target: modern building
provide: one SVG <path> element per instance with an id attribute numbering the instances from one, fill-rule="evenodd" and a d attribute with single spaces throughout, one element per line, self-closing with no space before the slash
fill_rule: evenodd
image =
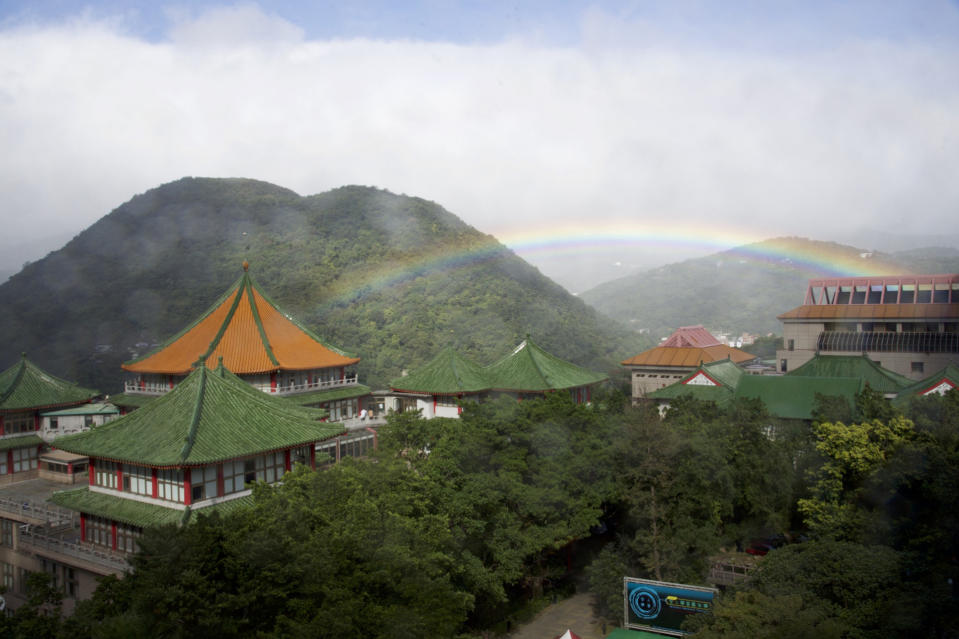
<path id="1" fill-rule="evenodd" d="M 632 397 L 635 402 L 656 390 L 673 384 L 687 376 L 703 364 L 719 361 L 728 360 L 737 365 L 745 366 L 752 363 L 758 363 L 757 357 L 721 342 L 701 325 L 681 327 L 659 345 L 620 363 L 630 371 L 631 379 Z"/>
<path id="2" fill-rule="evenodd" d="M 539 397 L 552 392 L 569 392 L 575 403 L 591 402 L 593 387 L 609 378 L 565 361 L 549 353 L 536 344 L 528 337 L 508 355 L 487 367 L 482 367 L 462 356 L 450 347 L 445 348 L 432 360 L 419 369 L 392 381 L 383 401 L 387 409 L 399 411 L 420 409 L 424 417 L 456 417 L 460 414 L 462 401 L 475 401 L 498 395 L 507 395 L 521 400 Z"/>
<path id="3" fill-rule="evenodd" d="M 255 388 L 267 394 L 295 398 L 296 403 L 321 407 L 328 411 L 330 420 L 339 421 L 354 417 L 360 412 L 362 400 L 371 393 L 369 388 L 359 384 L 353 367 L 360 359 L 326 343 L 274 304 L 249 275 L 248 263 L 244 262 L 242 275 L 230 289 L 196 320 L 178 334 L 148 354 L 123 364 L 130 377 L 126 382 L 123 396 L 110 399 L 127 410 L 142 406 L 144 397 L 162 395 L 170 390 L 201 364 L 213 370 L 221 358 L 225 367 Z"/>
<path id="4" fill-rule="evenodd" d="M 776 353 L 780 372 L 786 373 L 804 364 L 816 355 L 864 355 L 884 368 L 914 380 L 921 380 L 931 372 L 959 362 L 959 274 L 944 274 L 812 279 L 808 283 L 803 304 L 779 316 L 783 324 L 784 349 Z"/>

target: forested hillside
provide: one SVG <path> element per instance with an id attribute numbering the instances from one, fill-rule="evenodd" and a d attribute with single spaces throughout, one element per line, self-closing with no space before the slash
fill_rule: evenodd
<path id="1" fill-rule="evenodd" d="M 281 307 L 330 343 L 363 358 L 358 370 L 363 380 L 376 387 L 429 359 L 447 343 L 484 365 L 504 355 L 528 333 L 554 354 L 602 372 L 617 369 L 617 362 L 647 346 L 640 338 L 600 315 L 497 242 L 434 203 L 373 188 L 350 186 L 306 198 L 277 186 L 252 180 L 185 178 L 134 197 L 44 259 L 31 264 L 0 287 L 0 368 L 11 364 L 21 352 L 52 373 L 107 392 L 118 392 L 122 375 L 120 364 L 178 332 L 212 304 L 240 275 L 242 260 L 249 260 L 251 274 Z"/>
<path id="2" fill-rule="evenodd" d="M 605 283 L 581 294 L 582 299 L 607 315 L 629 323 L 634 329 L 648 329 L 654 337 L 661 337 L 682 325 L 703 324 L 713 329 L 739 333 L 745 331 L 761 334 L 782 332 L 777 316 L 801 304 L 808 279 L 836 275 L 928 273 L 959 272 L 959 250 L 947 248 L 918 249 L 889 254 L 884 254 L 834 243 L 798 238 L 778 238 L 641 272 Z"/>

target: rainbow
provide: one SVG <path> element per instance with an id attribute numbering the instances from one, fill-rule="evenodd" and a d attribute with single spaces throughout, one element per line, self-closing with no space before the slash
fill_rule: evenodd
<path id="1" fill-rule="evenodd" d="M 342 283 L 326 302 L 332 305 L 347 304 L 368 294 L 396 286 L 428 273 L 451 272 L 501 257 L 504 250 L 510 250 L 529 261 L 539 257 L 558 257 L 582 254 L 609 254 L 611 250 L 640 252 L 653 250 L 665 254 L 671 252 L 681 255 L 723 253 L 725 259 L 770 266 L 785 270 L 802 272 L 809 277 L 874 276 L 900 274 L 903 269 L 887 259 L 830 242 L 812 242 L 799 238 L 780 238 L 767 240 L 742 234 L 715 232 L 693 234 L 669 229 L 655 229 L 624 232 L 616 229 L 597 227 L 590 230 L 558 227 L 546 233 L 506 231 L 488 241 L 437 250 L 426 256 L 401 263 L 390 263 L 372 267 Z"/>

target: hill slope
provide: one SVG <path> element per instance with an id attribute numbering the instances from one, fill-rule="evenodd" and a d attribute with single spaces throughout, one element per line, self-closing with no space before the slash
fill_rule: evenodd
<path id="1" fill-rule="evenodd" d="M 808 279 L 829 276 L 959 272 L 959 251 L 952 249 L 923 249 L 891 254 L 876 253 L 834 243 L 797 238 L 778 238 L 634 274 L 605 283 L 581 294 L 581 298 L 606 315 L 627 322 L 636 329 L 649 329 L 653 337 L 661 337 L 681 325 L 704 324 L 714 329 L 734 332 L 781 333 L 781 325 L 775 317 L 801 304 Z"/>
<path id="2" fill-rule="evenodd" d="M 351 186 L 308 197 L 253 179 L 182 179 L 134 197 L 44 259 L 31 264 L 0 286 L 0 367 L 12 362 L 22 351 L 53 373 L 111 393 L 120 390 L 120 364 L 177 332 L 204 310 L 238 278 L 244 258 L 251 262 L 251 274 L 282 308 L 334 345 L 361 356 L 360 379 L 376 386 L 428 360 L 448 343 L 482 364 L 504 355 L 528 333 L 557 356 L 605 372 L 646 344 L 614 322 L 604 318 L 490 237 L 480 233 L 434 203 L 372 188 Z"/>

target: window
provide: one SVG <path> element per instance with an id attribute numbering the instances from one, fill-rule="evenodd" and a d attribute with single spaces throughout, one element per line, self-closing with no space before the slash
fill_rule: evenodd
<path id="1" fill-rule="evenodd" d="M 84 425 L 87 429 L 88 428 L 92 427 L 93 423 L 93 416 L 91 415 L 85 415 L 84 418 Z"/>
<path id="2" fill-rule="evenodd" d="M 914 373 L 920 373 L 920 374 L 924 372 L 924 362 L 918 361 L 919 362 L 913 361 L 915 362 L 911 362 L 911 372 Z"/>
<path id="3" fill-rule="evenodd" d="M 217 465 L 210 466 L 191 468 L 191 493 L 192 501 L 194 502 L 206 499 L 211 499 L 217 497 Z"/>
<path id="4" fill-rule="evenodd" d="M 310 463 L 310 446 L 301 446 L 303 447 L 296 448 L 291 451 L 291 467 L 297 464 L 300 464 L 308 466 Z"/>
<path id="5" fill-rule="evenodd" d="M 780 366 L 780 372 L 785 373 L 787 372 L 787 360 L 785 359 L 781 359 Z"/>
<path id="6" fill-rule="evenodd" d="M 50 417 L 49 420 L 49 428 L 52 430 L 57 430 L 58 428 L 58 418 L 56 417 Z"/>
<path id="7" fill-rule="evenodd" d="M 42 571 L 50 576 L 53 587 L 63 592 L 66 597 L 73 598 L 77 598 L 78 586 L 78 582 L 76 572 L 74 568 L 60 564 L 51 560 L 44 558 L 40 560 Z"/>
<path id="8" fill-rule="evenodd" d="M 136 541 L 142 530 L 122 523 L 117 523 L 116 527 L 117 533 L 117 550 L 128 553 L 136 552 L 138 549 Z"/>
<path id="9" fill-rule="evenodd" d="M 794 351 L 794 344 L 795 340 L 793 339 L 789 339 L 788 342 L 788 350 L 790 351 Z"/>
<path id="10" fill-rule="evenodd" d="M 233 460 L 223 464 L 224 485 L 223 494 L 229 494 L 239 492 L 245 489 L 245 484 L 249 481 L 251 482 L 255 480 L 255 468 L 252 467 L 253 460 Z M 247 465 L 248 461 L 251 465 L 250 472 L 250 479 L 247 481 Z"/>
<path id="11" fill-rule="evenodd" d="M 164 500 L 183 503 L 184 499 L 183 470 L 177 469 L 164 469 L 157 471 L 158 498 Z"/>
<path id="12" fill-rule="evenodd" d="M 138 466 L 125 466 L 123 470 L 123 491 L 139 495 L 152 496 L 152 471 L 150 468 Z"/>
<path id="13" fill-rule="evenodd" d="M 360 457 L 365 455 L 373 449 L 373 434 L 341 442 L 341 458 L 346 456 L 355 457 Z"/>
<path id="14" fill-rule="evenodd" d="M 316 447 L 316 462 L 318 467 L 332 463 L 336 461 L 336 442 L 330 442 Z"/>
<path id="15" fill-rule="evenodd" d="M 0 545 L 10 548 L 13 548 L 14 544 L 14 521 L 7 519 L 0 519 Z"/>
<path id="16" fill-rule="evenodd" d="M 38 456 L 37 447 L 17 448 L 12 450 L 13 468 L 14 473 L 27 471 L 38 468 Z"/>
<path id="17" fill-rule="evenodd" d="M 255 457 L 256 480 L 263 481 L 267 483 L 273 483 L 279 480 L 285 472 L 285 455 L 284 451 L 277 451 L 263 456 Z"/>
<path id="18" fill-rule="evenodd" d="M 5 562 L 0 562 L 2 565 L 2 584 L 5 590 L 10 592 L 14 591 L 15 585 L 15 575 L 14 566 Z"/>
<path id="19" fill-rule="evenodd" d="M 886 287 L 886 292 L 883 300 L 885 304 L 895 304 L 898 302 L 899 292 L 899 286 L 896 284 L 887 284 Z"/>
<path id="20" fill-rule="evenodd" d="M 113 489 L 117 489 L 117 464 L 113 462 L 97 460 L 95 462 L 94 485 Z"/>
<path id="21" fill-rule="evenodd" d="M 9 435 L 33 432 L 36 430 L 33 416 L 28 413 L 23 413 L 5 417 L 4 422 L 4 434 Z"/>
<path id="22" fill-rule="evenodd" d="M 101 517 L 91 516 L 86 517 L 86 527 L 85 531 L 86 537 L 86 541 L 96 545 L 112 548 L 112 528 L 111 521 Z"/>

